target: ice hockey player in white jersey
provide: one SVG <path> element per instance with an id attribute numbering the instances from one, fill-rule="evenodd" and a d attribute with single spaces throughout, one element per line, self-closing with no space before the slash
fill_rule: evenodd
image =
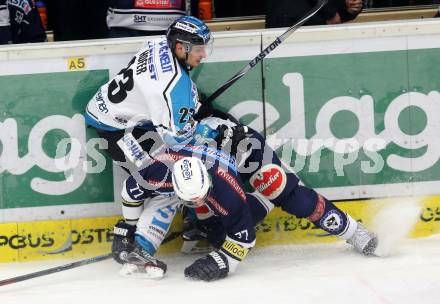
<path id="1" fill-rule="evenodd" d="M 189 76 L 189 70 L 199 65 L 202 60 L 209 54 L 213 39 L 209 29 L 201 20 L 191 16 L 185 16 L 176 20 L 168 29 L 166 37 L 157 38 L 146 42 L 144 47 L 136 54 L 124 69 L 106 84 L 102 86 L 88 104 L 85 112 L 86 122 L 97 130 L 99 136 L 107 140 L 108 144 L 108 151 L 113 160 L 120 162 L 123 166 L 125 162 L 140 166 L 154 145 L 160 145 L 162 141 L 171 144 L 190 139 L 194 134 L 197 124 L 193 117 L 199 106 L 198 94 L 196 86 Z"/>

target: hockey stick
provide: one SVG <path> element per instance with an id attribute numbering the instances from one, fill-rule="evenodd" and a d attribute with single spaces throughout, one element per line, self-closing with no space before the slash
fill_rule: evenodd
<path id="1" fill-rule="evenodd" d="M 211 104 L 213 100 L 220 96 L 223 92 L 227 90 L 230 86 L 242 77 L 261 61 L 272 51 L 308 20 L 316 14 L 329 0 L 318 0 L 316 5 L 305 17 L 289 28 L 280 36 L 275 39 L 275 40 L 253 59 L 243 68 L 238 72 L 224 84 L 208 97 L 202 101 L 202 104 L 207 105 Z"/>
<path id="2" fill-rule="evenodd" d="M 0 281 L 0 286 L 8 285 L 19 282 L 38 277 L 50 274 L 67 270 L 85 265 L 105 260 L 111 257 L 113 255 L 110 253 L 108 254 L 102 255 L 94 257 L 63 265 L 32 273 L 11 278 Z"/>
<path id="3" fill-rule="evenodd" d="M 0 286 L 8 285 L 11 284 L 43 276 L 63 271 L 90 264 L 102 261 L 112 257 L 112 253 L 106 254 L 90 258 L 67 264 L 28 274 L 2 280 L 0 280 Z M 162 244 L 164 244 L 175 239 L 183 233 L 180 231 L 178 232 L 174 232 L 165 238 Z"/>

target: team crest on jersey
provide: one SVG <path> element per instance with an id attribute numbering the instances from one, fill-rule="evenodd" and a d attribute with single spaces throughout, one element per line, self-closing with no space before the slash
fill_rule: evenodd
<path id="1" fill-rule="evenodd" d="M 332 211 L 327 212 L 322 218 L 320 222 L 321 227 L 324 227 L 327 231 L 337 233 L 341 230 L 343 222 L 342 216 L 339 212 L 335 210 L 330 210 Z"/>
<path id="2" fill-rule="evenodd" d="M 287 179 L 285 171 L 279 166 L 274 164 L 270 164 L 262 167 L 258 172 L 251 177 L 250 182 L 251 186 L 258 191 L 263 195 L 269 199 L 274 199 L 279 196 L 284 189 L 286 185 Z"/>

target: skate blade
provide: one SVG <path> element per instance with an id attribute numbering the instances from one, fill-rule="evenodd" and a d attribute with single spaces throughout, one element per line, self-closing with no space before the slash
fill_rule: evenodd
<path id="1" fill-rule="evenodd" d="M 143 277 L 149 279 L 159 279 L 163 278 L 165 274 L 164 270 L 158 267 L 148 265 L 144 267 L 143 266 L 127 263 L 125 263 L 119 272 L 119 275 L 128 277 L 129 276 Z"/>
<path id="2" fill-rule="evenodd" d="M 165 273 L 163 269 L 159 267 L 152 266 L 146 265 L 148 266 L 145 266 L 142 276 L 148 279 L 161 279 L 164 277 Z"/>
<path id="3" fill-rule="evenodd" d="M 139 266 L 134 264 L 126 263 L 122 265 L 122 267 L 120 271 L 119 270 L 119 275 L 124 276 L 131 276 L 137 273 L 141 273 L 142 271 L 142 267 Z"/>

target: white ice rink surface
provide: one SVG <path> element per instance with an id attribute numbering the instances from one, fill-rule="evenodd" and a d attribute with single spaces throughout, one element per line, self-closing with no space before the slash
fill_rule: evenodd
<path id="1" fill-rule="evenodd" d="M 226 304 L 238 303 L 242 304 L 267 303 L 339 303 L 384 303 L 440 303 L 440 236 L 428 238 L 404 241 L 394 245 L 393 253 L 387 257 L 371 258 L 364 257 L 352 251 L 351 247 L 342 242 L 329 244 L 273 247 L 253 250 L 239 268 L 236 273 L 220 281 L 208 283 L 191 281 L 183 277 L 183 270 L 199 255 L 183 255 L 164 256 L 163 260 L 168 264 L 168 272 L 162 280 L 151 280 L 139 277 L 122 277 L 118 275 L 119 265 L 111 260 L 104 261 L 6 286 L 0 287 L 0 304 L 81 303 L 119 304 L 182 303 Z M 0 279 L 3 279 L 56 266 L 68 261 L 35 262 L 8 264 L 0 264 Z"/>

